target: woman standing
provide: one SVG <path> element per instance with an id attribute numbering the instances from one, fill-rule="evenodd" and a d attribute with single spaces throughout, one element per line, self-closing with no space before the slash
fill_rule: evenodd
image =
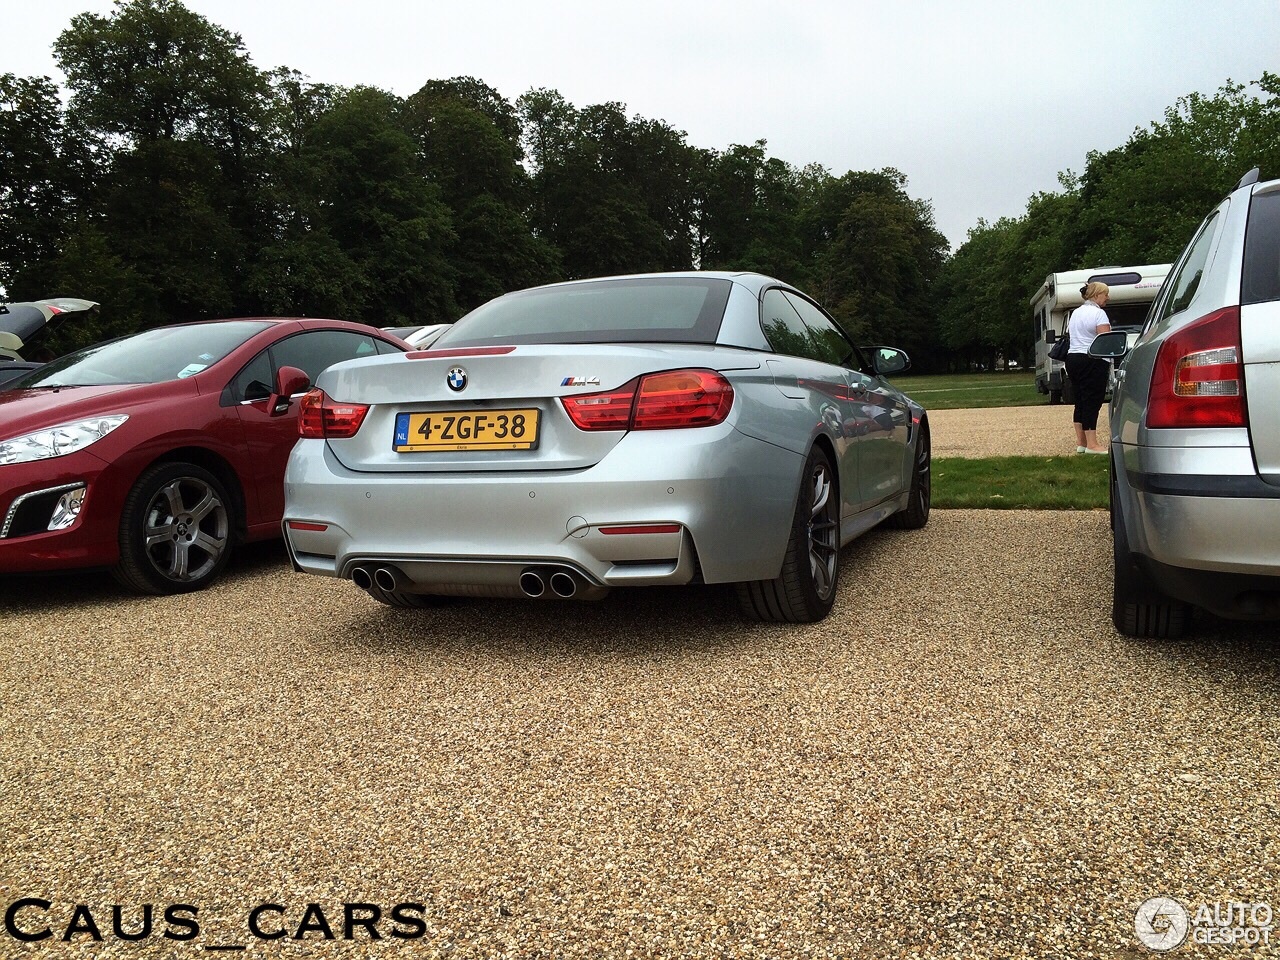
<path id="1" fill-rule="evenodd" d="M 1087 284 L 1082 290 L 1085 302 L 1072 313 L 1068 325 L 1070 341 L 1069 352 L 1065 362 L 1068 376 L 1074 385 L 1076 403 L 1073 414 L 1077 453 L 1104 454 L 1108 452 L 1106 445 L 1099 447 L 1096 433 L 1098 416 L 1106 391 L 1110 373 L 1110 361 L 1088 356 L 1088 349 L 1097 335 L 1111 330 L 1104 308 L 1109 299 L 1109 288 L 1107 284 L 1095 281 Z"/>

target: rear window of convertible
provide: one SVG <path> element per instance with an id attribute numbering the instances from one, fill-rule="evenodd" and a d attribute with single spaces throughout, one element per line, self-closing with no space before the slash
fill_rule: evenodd
<path id="1" fill-rule="evenodd" d="M 731 289 L 731 281 L 717 278 L 632 278 L 594 281 L 538 288 L 509 294 L 489 302 L 462 318 L 433 345 L 433 349 L 491 344 L 656 342 L 715 343 Z"/>

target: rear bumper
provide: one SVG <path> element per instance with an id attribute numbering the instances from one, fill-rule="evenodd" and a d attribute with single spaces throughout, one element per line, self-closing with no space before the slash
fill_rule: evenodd
<path id="1" fill-rule="evenodd" d="M 1219 615 L 1235 619 L 1280 619 L 1280 490 L 1254 477 L 1145 474 L 1131 471 L 1116 477 L 1129 543 L 1144 574 L 1168 596 L 1183 599 Z"/>
<path id="2" fill-rule="evenodd" d="M 688 583 L 699 572 L 707 583 L 773 578 L 781 568 L 804 460 L 797 454 L 727 429 L 635 432 L 624 437 L 599 464 L 583 469 L 517 473 L 359 473 L 343 466 L 323 441 L 301 440 L 293 450 L 285 476 L 284 536 L 296 567 L 307 573 L 348 578 L 358 565 L 392 563 L 410 581 L 409 592 L 514 586 L 527 566 L 549 564 L 570 567 L 587 583 L 605 587 Z M 645 529 L 616 531 L 619 526 Z"/>

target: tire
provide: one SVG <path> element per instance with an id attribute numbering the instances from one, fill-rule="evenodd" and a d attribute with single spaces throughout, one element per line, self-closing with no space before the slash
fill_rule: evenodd
<path id="1" fill-rule="evenodd" d="M 747 618 L 773 622 L 812 623 L 824 619 L 832 609 L 837 591 L 840 562 L 840 497 L 833 467 L 828 455 L 816 446 L 810 454 L 803 473 L 781 573 L 774 579 L 737 584 L 739 607 Z"/>
<path id="2" fill-rule="evenodd" d="M 1169 599 L 1153 586 L 1138 567 L 1128 545 L 1125 524 L 1120 510 L 1113 463 L 1113 477 L 1111 485 L 1111 516 L 1113 543 L 1113 596 L 1112 621 L 1117 630 L 1127 636 L 1143 638 L 1172 639 L 1179 637 L 1185 632 L 1191 617 L 1191 607 L 1188 603 Z"/>
<path id="3" fill-rule="evenodd" d="M 930 433 L 927 419 L 922 419 L 916 446 L 908 504 L 905 509 L 889 517 L 884 524 L 888 527 L 898 529 L 921 529 L 928 523 L 931 501 L 931 450 Z"/>
<path id="4" fill-rule="evenodd" d="M 186 593 L 206 587 L 221 573 L 231 555 L 235 525 L 234 506 L 219 478 L 196 464 L 177 462 L 159 464 L 142 473 L 126 498 L 119 528 L 120 561 L 112 572 L 121 585 L 137 592 L 152 594 Z"/>
<path id="5" fill-rule="evenodd" d="M 1050 391 L 1050 399 L 1049 401 L 1050 405 L 1061 405 L 1063 401 L 1063 393 L 1061 389 Z"/>

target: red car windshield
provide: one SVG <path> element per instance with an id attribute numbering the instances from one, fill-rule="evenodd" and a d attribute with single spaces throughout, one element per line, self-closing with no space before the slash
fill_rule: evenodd
<path id="1" fill-rule="evenodd" d="M 35 370 L 11 384 L 9 389 L 156 383 L 193 376 L 217 362 L 252 337 L 270 327 L 271 323 L 260 321 L 232 321 L 160 328 L 94 346 L 66 355 Z"/>

